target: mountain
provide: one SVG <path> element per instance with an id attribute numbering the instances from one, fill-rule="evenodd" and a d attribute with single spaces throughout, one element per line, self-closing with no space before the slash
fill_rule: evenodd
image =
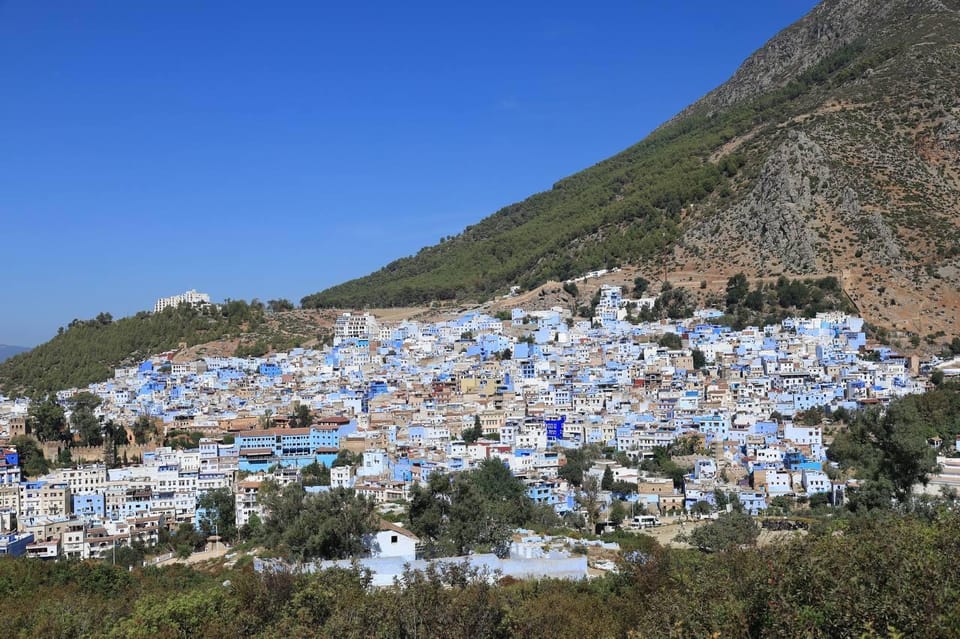
<path id="1" fill-rule="evenodd" d="M 82 387 L 111 378 L 116 367 L 134 365 L 151 355 L 174 350 L 183 358 L 193 359 L 207 355 L 260 355 L 272 350 L 284 350 L 322 338 L 333 323 L 331 314 L 296 310 L 280 313 L 269 312 L 258 302 L 233 301 L 203 309 L 186 306 L 165 309 L 162 313 L 141 312 L 133 316 L 115 320 L 105 312 L 90 320 L 74 320 L 49 341 L 0 363 L 0 391 L 12 395 L 38 395 L 73 387 Z"/>
<path id="2" fill-rule="evenodd" d="M 528 289 L 605 267 L 629 265 L 628 271 L 660 279 L 664 270 L 673 283 L 719 282 L 740 271 L 755 279 L 781 276 L 835 277 L 868 321 L 934 342 L 957 331 L 955 312 L 960 306 L 960 95 L 960 0 L 826 0 L 752 54 L 728 80 L 630 148 L 523 201 L 504 208 L 458 234 L 371 274 L 302 298 L 304 307 L 366 307 L 422 304 L 440 300 L 485 300 L 515 285 Z"/>
<path id="3" fill-rule="evenodd" d="M 20 353 L 25 352 L 30 350 L 29 347 L 25 347 L 9 345 L 0 344 L 0 363 L 11 357 Z"/>

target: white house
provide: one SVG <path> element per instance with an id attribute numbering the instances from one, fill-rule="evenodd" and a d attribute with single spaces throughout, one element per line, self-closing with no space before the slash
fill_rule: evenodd
<path id="1" fill-rule="evenodd" d="M 362 455 L 362 462 L 356 472 L 357 476 L 364 477 L 369 477 L 380 476 L 386 472 L 388 460 L 386 452 L 382 450 L 365 450 Z"/>
<path id="2" fill-rule="evenodd" d="M 414 561 L 416 557 L 416 547 L 420 539 L 410 531 L 405 529 L 398 525 L 381 519 L 378 532 L 371 536 L 368 541 L 370 556 L 375 558 L 384 557 L 396 557 L 408 561 Z"/>
<path id="3" fill-rule="evenodd" d="M 828 492 L 832 489 L 832 483 L 828 477 L 824 472 L 820 471 L 803 469 L 802 482 L 804 488 L 808 494 Z"/>

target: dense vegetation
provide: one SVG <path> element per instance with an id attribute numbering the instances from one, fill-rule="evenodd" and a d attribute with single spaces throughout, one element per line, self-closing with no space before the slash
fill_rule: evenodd
<path id="1" fill-rule="evenodd" d="M 372 501 L 357 495 L 351 490 L 337 488 L 322 493 L 308 493 L 301 484 L 291 484 L 282 488 L 271 482 L 265 482 L 261 487 L 258 500 L 269 513 L 262 525 L 258 522 L 248 526 L 243 535 L 284 557 L 298 561 L 341 559 L 362 555 L 364 551 L 364 536 L 377 530 L 377 518 Z"/>
<path id="2" fill-rule="evenodd" d="M 432 473 L 426 485 L 413 487 L 408 513 L 409 528 L 420 537 L 428 556 L 462 555 L 472 551 L 506 554 L 513 528 L 531 523 L 535 520 L 551 522 L 557 518 L 551 509 L 537 508 L 527 496 L 523 485 L 499 459 L 483 460 L 477 469 L 452 476 L 441 473 Z"/>
<path id="3" fill-rule="evenodd" d="M 781 276 L 772 282 L 757 281 L 751 289 L 746 274 L 739 273 L 728 279 L 723 300 L 716 300 L 718 306 L 726 309 L 724 320 L 737 331 L 748 325 L 761 326 L 775 324 L 790 316 L 814 317 L 817 313 L 834 310 L 856 313 L 856 309 L 842 289 L 837 279 L 831 276 L 818 279 L 793 279 Z"/>
<path id="4" fill-rule="evenodd" d="M 143 312 L 116 321 L 106 312 L 90 320 L 74 320 L 53 339 L 31 350 L 0 363 L 0 390 L 8 394 L 21 393 L 36 395 L 73 387 L 80 387 L 110 378 L 117 366 L 135 363 L 150 355 L 175 348 L 185 342 L 188 346 L 250 331 L 264 323 L 263 305 L 252 305 L 242 301 L 230 301 L 216 308 L 197 309 L 187 306 L 166 309 L 160 313 Z"/>
<path id="5" fill-rule="evenodd" d="M 856 80 L 867 71 L 866 62 L 875 63 L 894 52 L 872 50 L 859 43 L 841 48 L 782 87 L 720 112 L 693 112 L 658 129 L 641 142 L 611 158 L 555 184 L 553 188 L 505 208 L 449 238 L 410 257 L 396 260 L 377 272 L 302 298 L 303 307 L 355 307 L 417 304 L 456 298 L 486 298 L 515 284 L 527 289 L 552 279 L 563 280 L 597 268 L 637 262 L 657 255 L 677 241 L 682 232 L 681 211 L 716 193 L 719 198 L 731 198 L 730 183 L 735 176 L 754 167 L 746 166 L 748 158 L 734 152 L 712 160 L 712 154 L 723 144 L 752 129 L 781 122 L 810 106 L 823 89 Z"/>
<path id="6" fill-rule="evenodd" d="M 849 426 L 836 435 L 828 451 L 829 457 L 863 481 L 861 488 L 850 498 L 850 506 L 856 510 L 887 507 L 893 498 L 905 502 L 913 484 L 926 484 L 929 476 L 936 468 L 936 452 L 928 442 L 934 438 L 941 438 L 952 443 L 960 431 L 960 388 L 951 384 L 920 395 L 911 395 L 891 403 L 886 410 L 872 409 L 858 412 L 851 416 Z"/>
<path id="7" fill-rule="evenodd" d="M 875 514 L 838 519 L 786 542 L 759 548 L 736 548 L 715 553 L 661 548 L 649 541 L 615 574 L 585 582 L 485 580 L 483 576 L 459 567 L 406 575 L 394 588 L 373 590 L 361 573 L 338 570 L 312 575 L 258 574 L 244 568 L 203 573 L 181 567 L 128 570 L 99 563 L 46 562 L 0 559 L 0 610 L 13 637 L 289 637 L 406 637 L 555 639 L 593 637 L 953 637 L 960 625 L 960 515 L 942 508 L 922 515 Z"/>

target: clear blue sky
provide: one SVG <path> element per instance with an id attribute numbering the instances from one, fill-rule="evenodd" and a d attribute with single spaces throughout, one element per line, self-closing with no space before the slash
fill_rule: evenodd
<path id="1" fill-rule="evenodd" d="M 118 317 L 151 307 L 155 298 L 194 288 L 222 298 L 300 298 L 413 252 L 626 147 L 729 76 L 746 56 L 813 6 L 813 0 L 548 2 L 281 2 L 142 0 L 0 0 L 0 141 L 0 343 L 34 345 L 51 337 L 59 326 L 106 311 Z"/>

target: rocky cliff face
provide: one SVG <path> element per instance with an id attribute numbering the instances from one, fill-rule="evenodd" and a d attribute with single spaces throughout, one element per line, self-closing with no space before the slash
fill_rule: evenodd
<path id="1" fill-rule="evenodd" d="M 758 96 L 769 90 L 783 85 L 833 52 L 867 36 L 881 37 L 895 29 L 900 22 L 916 16 L 946 13 L 957 10 L 956 3 L 942 0 L 827 0 L 816 7 L 806 16 L 768 41 L 762 48 L 746 59 L 729 80 L 683 111 L 678 118 L 698 110 L 718 110 Z"/>
<path id="2" fill-rule="evenodd" d="M 811 93 L 806 108 L 774 124 L 764 124 L 727 146 L 726 152 L 743 154 L 758 167 L 755 174 L 735 185 L 735 204 L 717 200 L 688 214 L 677 268 L 721 272 L 743 269 L 759 277 L 782 273 L 833 274 L 843 277 L 843 284 L 870 322 L 923 337 L 958 333 L 960 246 L 960 12 L 956 2 L 897 2 L 878 3 L 841 0 L 821 5 L 812 14 L 776 38 L 744 64 L 730 82 L 704 98 L 691 111 L 733 103 L 813 63 L 826 49 L 856 41 L 863 47 L 861 76 L 848 83 L 827 84 Z"/>
<path id="3" fill-rule="evenodd" d="M 804 273 L 818 270 L 817 238 L 806 222 L 826 205 L 825 198 L 830 182 L 830 171 L 823 149 L 805 133 L 793 131 L 766 159 L 752 189 L 740 203 L 726 209 L 720 209 L 713 224 L 691 226 L 686 238 L 694 242 L 714 241 L 722 234 L 723 241 L 756 247 L 748 256 L 752 270 L 774 269 L 789 273 Z"/>

